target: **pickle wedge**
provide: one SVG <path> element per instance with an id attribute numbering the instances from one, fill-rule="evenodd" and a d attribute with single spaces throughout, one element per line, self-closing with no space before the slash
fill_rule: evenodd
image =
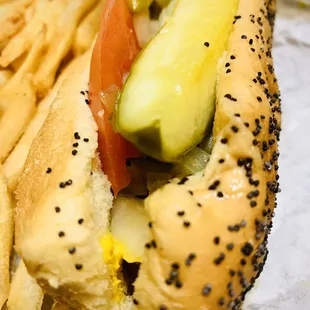
<path id="1" fill-rule="evenodd" d="M 216 79 L 218 62 L 226 48 L 228 38 L 232 29 L 234 18 L 238 5 L 238 0 L 179 0 L 172 16 L 157 35 L 150 42 L 142 52 L 134 65 L 128 78 L 116 108 L 115 127 L 122 135 L 133 143 L 144 153 L 159 160 L 169 162 L 177 161 L 179 157 L 201 141 L 210 122 L 212 122 L 214 112 Z"/>
<path id="2" fill-rule="evenodd" d="M 144 10 L 147 10 L 152 2 L 152 0 L 127 0 L 127 3 L 131 11 L 135 13 L 138 12 L 140 12 Z"/>

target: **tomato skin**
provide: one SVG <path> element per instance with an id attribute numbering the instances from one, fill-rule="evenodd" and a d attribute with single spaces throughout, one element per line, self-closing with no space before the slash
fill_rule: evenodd
<path id="1" fill-rule="evenodd" d="M 125 0 L 107 0 L 102 12 L 100 30 L 93 51 L 90 72 L 90 94 L 89 92 L 90 105 L 94 118 L 98 126 L 98 140 L 99 152 L 103 171 L 107 176 L 112 185 L 112 189 L 116 197 L 120 190 L 126 187 L 130 181 L 130 176 L 126 166 L 126 158 L 139 156 L 139 152 L 119 134 L 113 130 L 112 117 L 117 91 L 121 90 L 123 85 L 123 78 L 130 70 L 130 68 L 140 50 L 134 30 L 132 16 Z"/>

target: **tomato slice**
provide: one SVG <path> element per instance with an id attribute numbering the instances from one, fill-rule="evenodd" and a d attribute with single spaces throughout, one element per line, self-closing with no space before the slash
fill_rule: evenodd
<path id="1" fill-rule="evenodd" d="M 130 176 L 126 166 L 126 158 L 138 157 L 139 153 L 134 147 L 121 136 L 113 130 L 112 121 L 112 114 L 114 110 L 116 96 L 123 86 L 124 78 L 128 73 L 132 64 L 140 50 L 134 29 L 132 16 L 125 0 L 107 0 L 102 12 L 100 30 L 94 48 L 92 56 L 90 74 L 90 107 L 98 126 L 98 142 L 102 169 L 107 176 L 112 185 L 113 192 L 116 196 L 120 190 L 126 187 L 130 181 Z"/>

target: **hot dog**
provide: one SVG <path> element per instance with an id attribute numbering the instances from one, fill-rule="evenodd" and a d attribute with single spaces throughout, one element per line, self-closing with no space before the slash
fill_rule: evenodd
<path id="1" fill-rule="evenodd" d="M 92 55 L 86 54 L 75 71 L 66 78 L 42 128 L 32 145 L 17 190 L 18 204 L 16 214 L 16 247 L 30 273 L 44 290 L 58 301 L 80 309 L 239 309 L 246 294 L 262 271 L 268 253 L 267 244 L 279 190 L 278 175 L 278 142 L 281 129 L 280 97 L 272 61 L 271 49 L 275 6 L 273 1 L 253 0 L 225 1 L 179 0 L 157 34 L 143 47 L 139 45 L 131 12 L 125 1 L 108 0 L 103 10 L 101 28 Z M 196 170 L 199 165 L 184 165 L 190 154 L 200 154 L 200 150 L 208 155 L 202 158 L 205 168 Z M 201 162 L 201 157 L 191 157 L 192 162 Z M 137 189 L 133 182 L 144 183 Z"/>

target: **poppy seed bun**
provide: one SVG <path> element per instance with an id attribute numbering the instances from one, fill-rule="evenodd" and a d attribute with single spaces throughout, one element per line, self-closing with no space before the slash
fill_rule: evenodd
<path id="1" fill-rule="evenodd" d="M 146 202 L 146 208 L 152 223 L 152 237 L 156 244 L 156 248 L 150 248 L 146 252 L 135 287 L 135 297 L 140 305 L 139 309 L 159 309 L 162 305 L 170 309 L 199 309 L 205 305 L 209 309 L 216 309 L 223 297 L 225 306 L 237 298 L 251 282 L 251 278 L 255 276 L 259 269 L 253 271 L 252 257 L 264 239 L 264 231 L 259 239 L 255 238 L 256 230 L 255 219 L 259 220 L 264 229 L 266 225 L 265 220 L 262 215 L 265 193 L 265 178 L 261 168 L 263 164 L 258 149 L 252 145 L 252 136 L 240 120 L 230 122 L 221 132 L 218 138 L 229 140 L 225 145 L 218 140 L 214 146 L 213 153 L 204 176 L 190 178 L 183 184 L 172 183 L 165 186 L 149 197 Z M 251 171 L 252 179 L 261 181 L 258 186 L 249 185 L 249 179 L 246 175 L 246 171 Z M 245 159 L 251 170 L 246 170 L 245 165 L 237 165 L 239 159 Z M 252 200 L 247 199 L 247 194 L 256 191 L 260 194 Z M 251 200 L 258 204 L 254 209 L 250 205 Z M 238 127 L 238 132 L 231 131 L 233 126 Z M 263 261 L 263 256 L 258 259 L 257 264 Z M 220 159 L 225 159 L 225 163 L 219 163 Z M 244 267 L 241 259 L 245 260 L 246 265 Z M 244 279 L 244 287 L 241 283 Z"/>
<path id="2" fill-rule="evenodd" d="M 16 247 L 18 252 L 22 256 L 28 271 L 49 294 L 77 309 L 81 309 L 83 304 L 87 309 L 112 309 L 112 286 L 107 267 L 103 261 L 103 255 L 98 238 L 108 231 L 109 211 L 112 205 L 112 196 L 110 192 L 110 184 L 100 168 L 96 154 L 97 142 L 97 127 L 88 106 L 85 102 L 85 94 L 79 93 L 88 89 L 89 67 L 91 53 L 87 53 L 80 62 L 78 67 L 64 82 L 52 106 L 46 121 L 33 143 L 25 165 L 25 169 L 21 177 L 17 191 L 18 203 L 16 213 Z"/>
<path id="3" fill-rule="evenodd" d="M 178 184 L 169 184 L 158 190 L 147 199 L 145 205 L 151 221 L 152 242 L 156 247 L 150 247 L 146 251 L 136 283 L 134 297 L 139 309 L 184 309 L 189 310 L 227 308 L 237 309 L 241 304 L 245 294 L 252 286 L 262 270 L 267 253 L 267 235 L 271 225 L 271 219 L 275 203 L 275 194 L 278 190 L 277 161 L 278 157 L 277 146 L 280 130 L 280 105 L 278 88 L 274 74 L 270 50 L 272 41 L 270 24 L 267 18 L 267 10 L 263 0 L 240 0 L 233 30 L 229 39 L 227 51 L 220 66 L 217 89 L 216 109 L 213 136 L 216 142 L 203 176 L 184 179 Z"/>
<path id="4" fill-rule="evenodd" d="M 277 143 L 280 131 L 280 105 L 278 87 L 274 76 L 271 52 L 273 15 L 269 11 L 273 2 L 261 0 L 241 0 L 226 51 L 219 66 L 214 127 L 213 131 L 214 145 L 210 159 L 203 173 L 180 180 L 173 180 L 149 196 L 145 202 L 152 237 L 146 245 L 138 277 L 134 284 L 135 288 L 133 304 L 129 297 L 115 305 L 114 283 L 108 267 L 103 261 L 103 252 L 108 249 L 101 249 L 99 238 L 109 231 L 109 212 L 112 205 L 109 182 L 100 169 L 96 152 L 97 144 L 97 128 L 83 94 L 87 87 L 89 68 L 89 57 L 84 58 L 79 69 L 66 79 L 51 109 L 49 116 L 31 148 L 17 191 L 18 202 L 16 220 L 16 246 L 29 272 L 47 292 L 61 302 L 69 305 L 76 309 L 109 309 L 175 310 L 239 309 L 245 294 L 250 289 L 262 270 L 267 254 L 267 238 L 275 205 L 275 195 L 278 190 Z"/>

